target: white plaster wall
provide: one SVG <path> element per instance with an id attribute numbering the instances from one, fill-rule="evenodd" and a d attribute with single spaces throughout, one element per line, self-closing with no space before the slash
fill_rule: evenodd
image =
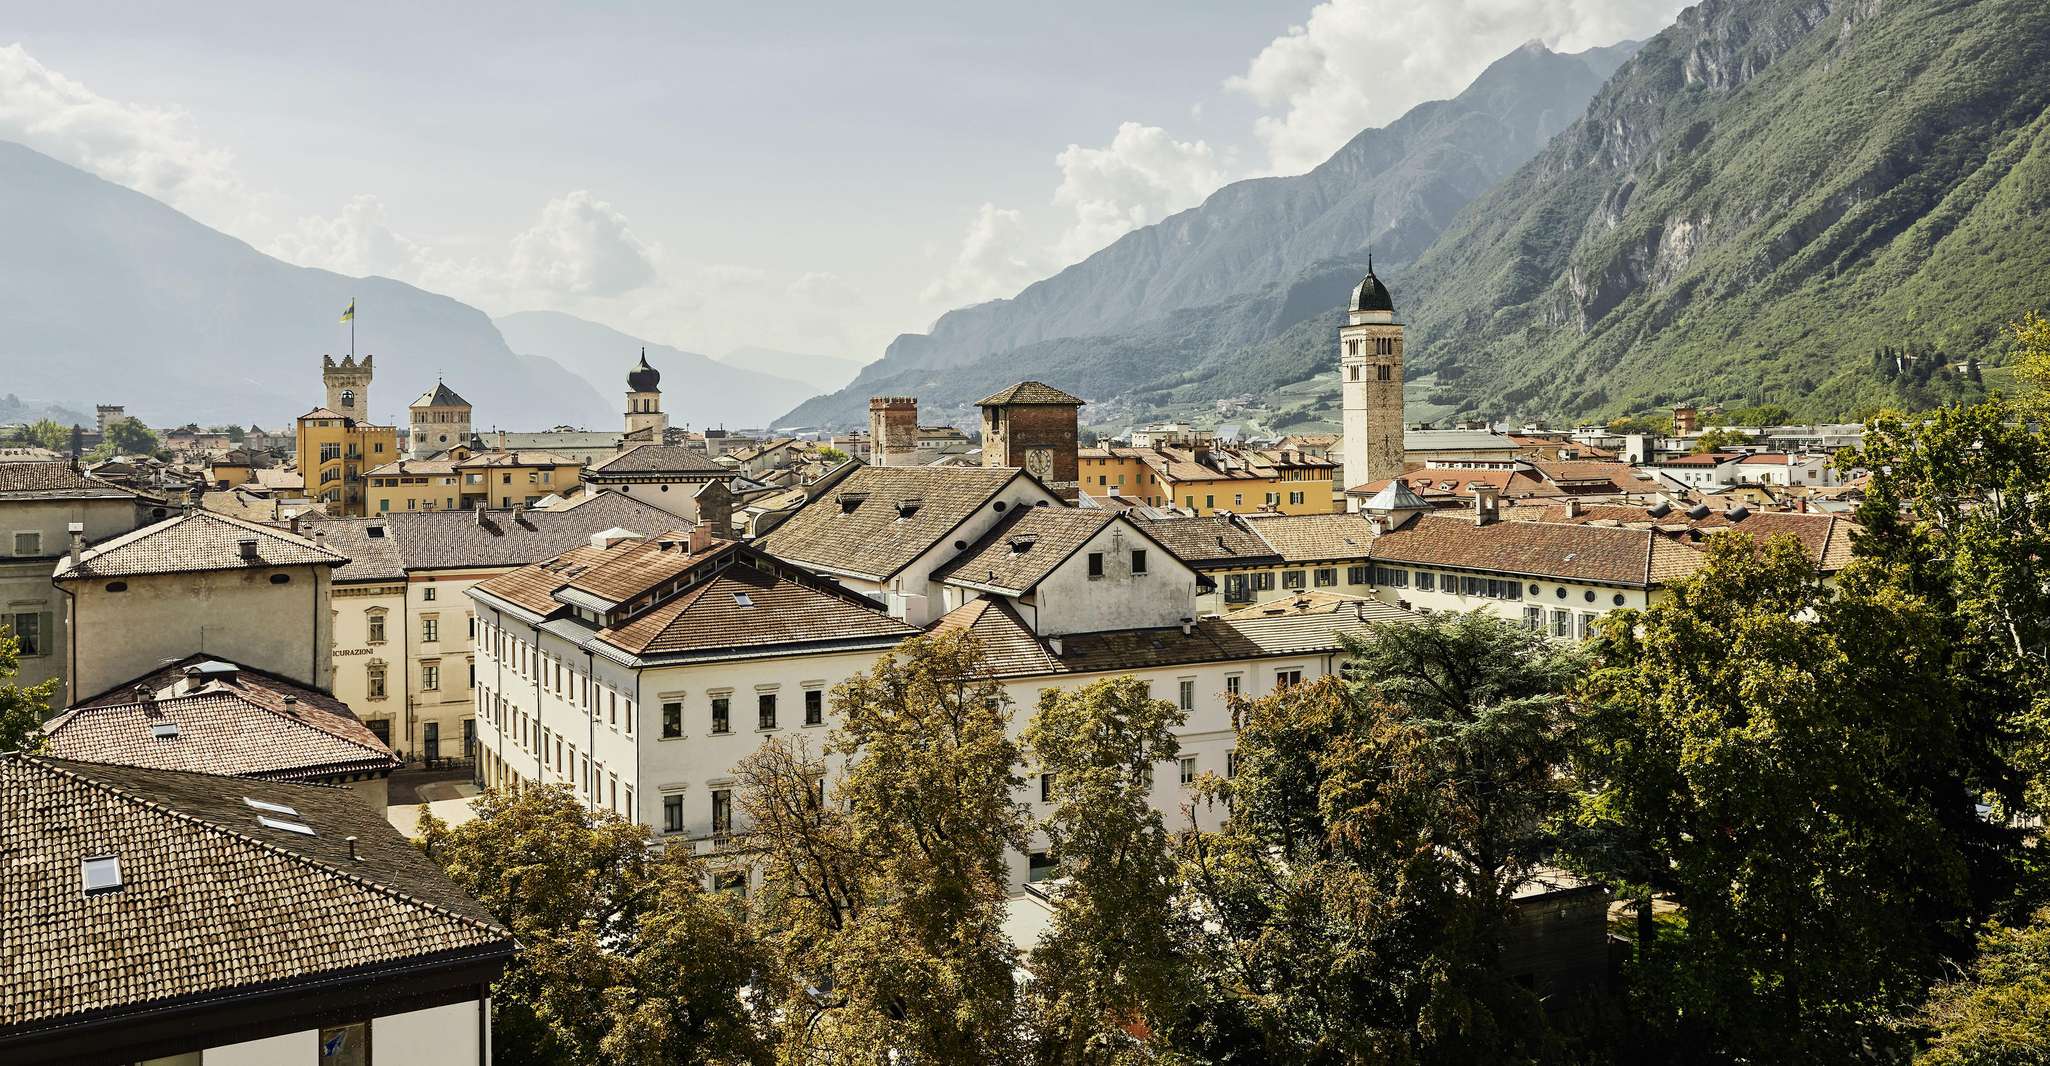
<path id="1" fill-rule="evenodd" d="M 316 1066 L 318 1058 L 318 1032 L 310 1030 L 205 1050 L 203 1057 L 204 1066 Z"/>
<path id="2" fill-rule="evenodd" d="M 203 651 L 325 690 L 331 688 L 333 637 L 330 592 L 331 567 L 324 565 L 126 577 L 127 591 L 106 592 L 107 578 L 66 582 L 74 594 L 71 623 L 76 647 L 75 693 L 88 697 L 155 669 L 167 661 Z M 281 573 L 291 578 L 286 585 L 271 584 L 270 576 Z"/>
<path id="3" fill-rule="evenodd" d="M 371 1047 L 375 1066 L 456 1066 L 479 1062 L 479 1012 L 484 1008 L 480 1001 L 465 1001 L 421 1010 L 374 1018 L 371 1023 Z"/>
<path id="4" fill-rule="evenodd" d="M 1031 597 L 1036 611 L 1036 631 L 1043 635 L 1174 626 L 1195 616 L 1195 573 L 1170 553 L 1138 533 L 1123 519 L 1108 524 L 1042 582 Z M 1104 555 L 1104 575 L 1099 578 L 1088 577 L 1087 555 L 1097 552 Z M 1145 550 L 1147 573 L 1132 574 L 1131 552 Z"/>
<path id="5" fill-rule="evenodd" d="M 890 583 L 889 591 L 924 599 L 910 601 L 913 606 L 901 612 L 893 602 L 891 611 L 911 624 L 922 626 L 944 613 L 944 588 L 931 575 L 956 557 L 969 545 L 973 545 L 1013 508 L 1038 505 L 1061 506 L 1061 501 L 1026 478 L 1020 477 L 995 499 L 985 504 L 959 526 L 950 537 L 945 538 L 901 571 Z M 1000 502 L 1005 506 L 1000 512 L 995 505 Z"/>
<path id="6" fill-rule="evenodd" d="M 1434 591 L 1419 590 L 1416 575 L 1428 568 L 1382 563 L 1383 568 L 1405 570 L 1409 575 L 1409 587 L 1377 586 L 1375 593 L 1391 603 L 1404 603 L 1413 609 L 1441 612 L 1480 610 L 1521 623 L 1528 607 L 1544 609 L 1544 631 L 1551 634 L 1553 613 L 1563 609 L 1573 615 L 1569 636 L 1579 636 L 1581 615 L 1599 616 L 1615 609 L 1647 607 L 1656 594 L 1640 589 L 1538 579 L 1501 577 L 1497 580 L 1517 580 L 1523 592 L 1520 601 L 1444 592 L 1444 575 L 1469 576 L 1469 572 L 1448 570 L 1427 570 L 1436 575 Z M 1619 595 L 1623 603 L 1614 602 Z"/>

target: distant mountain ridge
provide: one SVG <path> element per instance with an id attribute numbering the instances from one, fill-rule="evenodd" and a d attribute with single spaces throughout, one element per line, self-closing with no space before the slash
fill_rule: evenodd
<path id="1" fill-rule="evenodd" d="M 125 404 L 129 413 L 155 425 L 242 423 L 281 425 L 324 401 L 319 356 L 347 351 L 348 332 L 336 319 L 352 298 L 357 301 L 359 352 L 377 355 L 370 416 L 381 422 L 403 422 L 406 406 L 442 376 L 474 404 L 478 424 L 525 428 L 615 420 L 611 407 L 588 384 L 546 359 L 515 355 L 481 310 L 386 278 L 354 278 L 284 263 L 151 199 L 13 143 L 0 144 L 0 323 L 0 376 L 8 393 L 56 398 L 82 408 L 98 402 Z"/>
<path id="2" fill-rule="evenodd" d="M 736 348 L 714 359 L 727 365 L 806 383 L 816 392 L 834 390 L 846 384 L 856 376 L 863 364 L 859 361 L 837 356 L 791 352 L 751 345 Z"/>
<path id="3" fill-rule="evenodd" d="M 662 373 L 663 407 L 672 424 L 697 427 L 761 427 L 782 411 L 819 391 L 817 386 L 722 362 L 708 356 L 641 339 L 604 325 L 557 311 L 528 311 L 501 316 L 493 321 L 514 351 L 555 360 L 615 399 L 615 421 L 624 420 L 626 376 L 645 347 L 650 364 Z"/>
<path id="4" fill-rule="evenodd" d="M 1236 181 L 1213 194 L 1200 206 L 1124 235 L 1105 249 L 1010 298 L 948 312 L 929 333 L 902 335 L 845 390 L 804 403 L 781 421 L 792 424 L 859 422 L 870 394 L 911 391 L 942 406 L 970 401 L 1002 377 L 1037 377 L 1097 400 L 1189 383 L 1220 369 L 1229 353 L 1270 339 L 1306 317 L 1330 310 L 1357 279 L 1370 244 L 1381 264 L 1399 264 L 1419 256 L 1467 203 L 1521 164 L 1575 118 L 1606 78 L 1637 46 L 1629 43 L 1566 56 L 1532 43 L 1494 62 L 1457 98 L 1421 104 L 1386 127 L 1365 130 L 1320 166 L 1301 176 Z M 1159 357 L 1132 367 L 1125 360 L 1150 352 Z"/>
<path id="5" fill-rule="evenodd" d="M 2002 324 L 2050 302 L 2050 77 L 2050 6 L 2036 0 L 1710 0 L 1687 10 L 1618 72 L 1571 129 L 1470 208 L 1427 254 L 1392 282 L 1412 325 L 1411 374 L 1460 365 L 1461 405 L 1488 414 L 1580 415 L 1642 410 L 1680 402 L 1779 403 L 1806 417 L 1839 417 L 1882 402 L 1929 403 L 1874 368 L 1874 347 L 1939 347 L 1953 359 L 1999 351 Z M 1323 339 L 1307 333 L 1285 341 L 1307 350 Z"/>

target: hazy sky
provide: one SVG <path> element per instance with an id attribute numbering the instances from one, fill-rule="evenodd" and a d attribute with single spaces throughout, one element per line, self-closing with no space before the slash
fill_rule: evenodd
<path id="1" fill-rule="evenodd" d="M 524 3 L 179 4 L 0 1 L 0 134 L 155 196 L 276 256 L 347 273 L 395 276 L 499 313 L 547 306 L 583 315 L 651 339 L 713 354 L 748 344 L 874 359 L 895 333 L 921 329 L 946 308 L 1006 294 L 1240 178 L 1307 170 L 1364 126 L 1383 124 L 1419 101 L 1453 95 L 1487 63 L 1533 37 L 1567 51 L 1655 33 L 1683 6 L 1676 0 L 1106 0 L 1005 5 L 874 0 L 866 4 L 672 3 L 581 5 Z"/>

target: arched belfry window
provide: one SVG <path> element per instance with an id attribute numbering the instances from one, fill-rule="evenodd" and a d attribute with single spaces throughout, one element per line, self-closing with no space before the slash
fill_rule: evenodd
<path id="1" fill-rule="evenodd" d="M 355 400 L 355 392 L 351 389 L 344 389 L 341 394 L 340 399 L 341 405 L 345 408 L 353 408 Z"/>

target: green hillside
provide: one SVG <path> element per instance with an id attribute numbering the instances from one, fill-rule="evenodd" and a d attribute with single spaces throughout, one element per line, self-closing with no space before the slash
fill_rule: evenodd
<path id="1" fill-rule="evenodd" d="M 2000 360 L 2002 324 L 2050 300 L 2050 178 L 2050 2 L 2038 0 L 1926 0 L 1915 2 L 1753 0 L 1699 5 L 1648 44 L 1596 96 L 1583 119 L 1482 199 L 1394 284 L 1412 326 L 1412 376 L 1455 366 L 1465 371 L 1451 386 L 1467 410 L 1503 415 L 1587 415 L 1660 407 L 1675 402 L 1782 403 L 1801 416 L 1837 418 L 1881 402 L 1924 402 L 1969 390 L 1950 375 L 1881 374 L 1873 350 L 1884 347 L 1940 353 L 1939 361 Z M 1269 345 L 1276 352 L 1330 350 L 1312 330 Z"/>

